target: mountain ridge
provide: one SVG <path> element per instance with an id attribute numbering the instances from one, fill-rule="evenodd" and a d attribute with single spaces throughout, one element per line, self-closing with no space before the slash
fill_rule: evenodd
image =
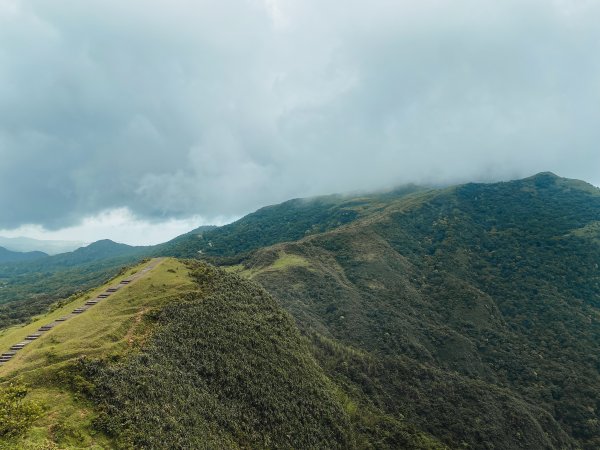
<path id="1" fill-rule="evenodd" d="M 48 256 L 47 254 L 39 251 L 25 252 L 18 252 L 9 250 L 4 247 L 0 246 L 0 263 L 7 263 L 29 261 L 40 259 Z"/>
<path id="2" fill-rule="evenodd" d="M 0 369 L 0 406 L 7 383 L 29 394 L 22 403 L 32 412 L 27 416 L 23 412 L 21 425 L 10 425 L 16 434 L 3 438 L 0 427 L 0 446 L 7 449 L 42 446 L 69 448 L 228 448 L 251 447 L 288 448 L 360 448 L 369 433 L 378 434 L 373 422 L 385 427 L 386 433 L 378 438 L 417 449 L 444 449 L 436 440 L 401 422 L 387 421 L 372 414 L 357 427 L 352 424 L 356 416 L 368 413 L 364 406 L 357 406 L 329 380 L 310 352 L 308 342 L 301 337 L 292 319 L 268 293 L 258 285 L 201 262 L 165 259 L 144 277 L 112 294 L 85 312 L 61 323 L 28 345 Z M 0 336 L 0 346 L 19 340 L 43 324 L 57 318 L 124 279 L 131 279 L 143 266 L 137 266 L 127 270 L 109 283 L 90 292 L 70 299 L 55 310 L 25 327 L 17 327 Z M 0 407 L 0 420 L 6 411 Z"/>
<path id="3" fill-rule="evenodd" d="M 12 251 L 24 252 L 35 251 L 41 251 L 49 255 L 52 255 L 72 251 L 78 248 L 87 245 L 83 242 L 79 241 L 51 240 L 43 240 L 30 238 L 21 236 L 9 238 L 8 237 L 0 236 L 0 245 Z"/>
<path id="4" fill-rule="evenodd" d="M 332 368 L 328 375 L 358 388 L 364 379 L 372 379 L 370 398 L 394 399 L 393 406 L 382 406 L 387 413 L 419 418 L 415 423 L 453 447 L 464 441 L 476 448 L 594 448 L 600 441 L 600 431 L 594 427 L 598 411 L 593 399 L 599 397 L 598 353 L 600 349 L 600 289 L 598 267 L 600 249 L 578 230 L 587 229 L 600 217 L 600 191 L 593 186 L 543 173 L 527 179 L 497 184 L 471 183 L 398 201 L 376 216 L 363 219 L 325 233 L 262 249 L 230 269 L 261 283 L 293 314 L 301 330 L 314 341 L 321 365 Z M 403 372 L 406 382 L 391 378 L 384 372 L 365 372 L 359 357 L 352 377 L 333 361 L 344 356 L 318 349 L 328 339 L 373 356 L 372 364 L 389 367 L 390 373 Z M 463 393 L 462 400 L 452 397 L 431 404 L 434 391 Z M 512 425 L 500 410 L 519 417 L 520 426 Z M 492 415 L 494 423 L 477 423 L 478 417 Z M 576 364 L 581 373 L 573 378 L 570 364 Z M 546 438 L 535 430 L 553 430 Z M 410 403 L 399 392 L 409 395 Z M 464 398 L 478 399 L 473 404 Z"/>
<path id="5" fill-rule="evenodd" d="M 161 250 L 188 252 L 222 267 L 220 269 L 195 261 L 206 273 L 217 273 L 222 282 L 213 293 L 224 301 L 246 286 L 221 271 L 226 270 L 257 283 L 290 314 L 311 356 L 333 388 L 331 392 L 352 430 L 352 440 L 358 448 L 442 448 L 521 449 L 528 448 L 592 450 L 600 446 L 600 283 L 600 190 L 582 181 L 565 179 L 547 172 L 523 179 L 499 183 L 471 183 L 440 189 L 422 189 L 398 194 L 329 199 L 305 203 L 293 202 L 266 210 L 226 228 L 193 231 L 177 242 L 178 248 L 166 246 Z M 126 395 L 135 385 L 111 385 L 109 379 L 123 380 L 135 373 L 148 373 L 143 362 L 159 358 L 176 374 L 182 368 L 158 347 L 154 356 L 121 365 L 117 376 L 103 365 L 89 367 L 88 376 L 100 372 L 105 394 L 94 398 L 101 405 L 116 392 L 113 419 L 132 401 Z M 105 426 L 138 442 L 148 433 L 135 425 L 128 431 L 119 424 L 134 423 L 143 415 L 131 410 L 116 423 L 107 418 Z M 209 339 L 201 329 L 178 322 L 176 314 L 170 316 L 177 324 L 168 340 L 176 340 L 178 329 L 191 339 L 203 336 L 200 347 Z M 96 246 L 124 259 L 131 256 L 130 249 L 108 241 Z M 211 353 L 207 367 L 218 367 L 219 355 Z M 229 332 L 213 329 L 215 339 L 220 339 Z M 200 303 L 194 313 L 209 319 Z M 150 291 L 162 296 L 158 279 Z M 216 318 L 222 312 L 216 302 L 211 307 Z M 211 242 L 213 251 L 197 253 Z M 203 293 L 206 286 L 201 281 L 196 290 Z M 139 255 L 157 248 L 144 248 Z M 244 362 L 244 354 L 233 359 Z"/>
<path id="6" fill-rule="evenodd" d="M 131 247 L 115 246 L 116 250 L 113 255 L 94 256 L 94 251 L 84 250 L 52 256 L 45 259 L 43 264 L 33 263 L 20 263 L 0 264 L 0 279 L 10 279 L 17 282 L 4 285 L 6 289 L 0 290 L 0 327 L 4 323 L 13 323 L 33 311 L 38 312 L 51 301 L 61 296 L 69 295 L 80 289 L 85 289 L 116 273 L 121 266 L 132 263 L 144 257 L 168 256 L 205 259 L 209 261 L 222 262 L 224 257 L 229 258 L 228 265 L 237 263 L 251 252 L 260 247 L 297 239 L 324 231 L 337 228 L 353 222 L 362 216 L 373 216 L 387 207 L 396 199 L 414 196 L 427 195 L 444 190 L 409 185 L 387 191 L 357 196 L 332 195 L 306 199 L 297 199 L 263 208 L 231 224 L 220 227 L 202 227 L 184 234 L 166 243 L 145 247 Z M 597 194 L 598 189 L 582 181 L 565 179 L 552 175 L 571 184 L 573 188 L 581 188 Z M 84 277 L 72 270 L 83 263 L 87 264 Z M 37 273 L 47 273 L 55 282 L 40 281 Z M 21 299 L 30 300 L 31 308 L 20 303 Z M 528 178 L 545 177 L 549 173 L 543 172 Z M 10 312 L 3 304 L 11 303 Z M 47 284 L 51 289 L 44 289 Z"/>

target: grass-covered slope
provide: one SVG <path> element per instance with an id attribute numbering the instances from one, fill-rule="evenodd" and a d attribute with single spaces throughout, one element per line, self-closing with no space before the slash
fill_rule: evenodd
<path id="1" fill-rule="evenodd" d="M 0 436 L 0 448 L 20 449 L 25 448 L 110 448 L 112 444 L 108 438 L 94 428 L 93 421 L 97 414 L 91 403 L 82 396 L 81 390 L 90 385 L 74 368 L 80 358 L 114 358 L 136 351 L 145 341 L 150 328 L 143 317 L 195 289 L 195 285 L 189 278 L 187 269 L 175 260 L 168 260 L 163 262 L 149 274 L 94 306 L 83 314 L 68 320 L 25 347 L 8 363 L 0 367 L 0 405 L 6 397 L 6 389 L 12 384 L 26 388 L 28 395 L 21 401 L 37 406 L 40 412 L 26 428 L 15 437 L 10 433 Z M 140 270 L 142 265 L 127 270 L 111 281 L 82 295 L 59 302 L 52 311 L 36 318 L 28 325 L 11 327 L 0 332 L 0 351 L 5 352 L 12 344 L 22 341 L 25 336 L 34 332 L 41 326 L 67 314 L 116 283 Z M 12 409 L 8 415 L 14 416 Z"/>
<path id="2" fill-rule="evenodd" d="M 103 413 L 99 422 L 101 429 L 114 436 L 120 448 L 348 448 L 352 446 L 350 425 L 343 407 L 336 397 L 334 388 L 310 354 L 307 343 L 302 340 L 292 320 L 261 287 L 201 263 L 192 265 L 191 276 L 198 285 L 198 291 L 179 302 L 173 303 L 155 316 L 157 331 L 139 354 L 115 364 L 87 364 L 87 373 L 94 384 L 93 397 Z"/>
<path id="3" fill-rule="evenodd" d="M 600 448 L 600 249 L 599 240 L 600 194 L 595 187 L 543 173 L 532 178 L 508 183 L 467 185 L 436 192 L 420 193 L 388 204 L 385 210 L 337 230 L 259 251 L 241 265 L 230 268 L 258 281 L 279 298 L 313 342 L 316 357 L 335 383 L 378 407 L 382 413 L 406 419 L 454 447 L 501 449 L 522 448 Z"/>
<path id="4" fill-rule="evenodd" d="M 0 368 L 0 419 L 3 404 L 10 404 L 9 417 L 22 417 L 21 425 L 4 434 L 0 426 L 0 448 L 326 448 L 354 448 L 362 438 L 350 422 L 357 406 L 325 374 L 310 352 L 309 343 L 301 336 L 292 319 L 265 290 L 254 283 L 199 262 L 182 263 L 168 258 L 144 277 L 78 316 L 58 326 L 29 345 L 10 362 Z M 107 287 L 109 283 L 24 327 L 13 327 L 0 334 L 0 345 L 3 349 L 54 318 L 64 314 Z M 435 448 L 435 442 L 400 423 L 383 423 L 394 439 L 415 442 L 414 448 Z M 18 402 L 11 401 L 18 392 L 28 393 Z"/>
<path id="5" fill-rule="evenodd" d="M 117 274 L 123 266 L 138 262 L 148 253 L 146 247 L 132 247 L 107 240 L 103 240 L 72 252 L 51 256 L 45 256 L 26 262 L 0 263 L 0 329 L 10 325 L 23 322 L 33 315 L 41 313 L 54 301 L 91 288 L 105 282 Z"/>
<path id="6" fill-rule="evenodd" d="M 132 338 L 137 334 L 132 331 L 139 325 L 142 315 L 156 308 L 160 308 L 180 295 L 193 290 L 196 286 L 188 279 L 186 268 L 180 269 L 181 264 L 174 260 L 167 260 L 162 262 L 150 273 L 98 303 L 84 313 L 58 325 L 38 340 L 33 342 L 20 351 L 12 361 L 0 367 L 0 376 L 24 372 L 28 373 L 40 366 L 45 370 L 54 365 L 60 366 L 66 362 L 72 362 L 82 355 L 87 356 L 117 354 L 132 343 L 126 342 L 125 335 L 130 334 Z M 76 308 L 83 306 L 87 300 L 95 298 L 110 286 L 117 285 L 119 281 L 139 272 L 148 263 L 144 263 L 125 270 L 114 279 L 79 296 L 75 296 L 56 302 L 48 313 L 34 317 L 27 325 L 15 326 L 0 331 L 0 350 L 4 351 L 13 344 L 23 340 L 25 336 L 34 333 L 39 327 L 52 322 L 57 318 L 67 316 Z"/>

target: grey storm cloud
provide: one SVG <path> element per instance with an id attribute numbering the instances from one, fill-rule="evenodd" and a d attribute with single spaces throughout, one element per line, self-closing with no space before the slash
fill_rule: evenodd
<path id="1" fill-rule="evenodd" d="M 0 229 L 32 222 L 53 229 L 78 223 L 82 218 L 112 208 L 127 207 L 137 216 L 152 220 L 200 215 L 207 218 L 245 213 L 262 205 L 297 196 L 382 188 L 408 182 L 433 183 L 506 179 L 545 170 L 598 183 L 600 177 L 600 2 L 569 0 L 413 0 L 199 0 L 97 0 L 83 1 L 0 0 L 0 209 Z"/>

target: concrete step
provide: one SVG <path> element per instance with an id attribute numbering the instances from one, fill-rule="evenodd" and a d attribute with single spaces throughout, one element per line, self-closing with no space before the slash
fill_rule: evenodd
<path id="1" fill-rule="evenodd" d="M 22 349 L 30 342 L 37 339 L 42 336 L 42 333 L 49 331 L 54 327 L 56 323 L 66 321 L 71 316 L 64 316 L 56 319 L 52 324 L 48 324 L 40 327 L 37 332 L 26 336 L 24 341 L 13 345 L 10 347 L 10 351 L 0 354 L 0 365 L 8 361 L 14 357 L 18 351 Z M 140 274 L 128 279 L 123 279 L 117 286 L 109 287 L 103 294 L 98 295 L 97 299 L 89 300 L 85 303 L 85 306 L 74 309 L 71 314 L 80 314 L 86 311 L 90 307 L 98 303 L 100 299 L 108 298 L 112 293 L 116 292 L 124 285 L 129 284 L 143 274 L 153 269 L 157 265 L 154 263 L 141 270 Z"/>

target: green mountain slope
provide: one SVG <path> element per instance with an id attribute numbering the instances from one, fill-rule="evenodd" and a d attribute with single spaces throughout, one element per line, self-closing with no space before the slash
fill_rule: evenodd
<path id="1" fill-rule="evenodd" d="M 134 283 L 122 289 L 86 312 L 59 325 L 30 344 L 8 363 L 0 367 L 0 417 L 22 418 L 19 427 L 11 422 L 0 428 L 0 448 L 353 448 L 364 439 L 364 431 L 354 427 L 351 418 L 357 411 L 356 405 L 327 377 L 310 352 L 309 342 L 301 337 L 291 317 L 258 285 L 202 263 L 168 259 Z M 138 272 L 140 266 L 24 327 L 14 327 L 0 334 L 0 348 L 16 342 L 42 325 L 66 313 L 122 279 Z M 433 440 L 401 422 L 379 420 L 390 438 L 413 448 L 442 448 Z M 11 385 L 28 395 L 15 403 Z"/>
<path id="2" fill-rule="evenodd" d="M 264 208 L 224 227 L 204 226 L 158 246 L 134 247 L 103 240 L 72 252 L 57 255 L 28 263 L 0 264 L 0 328 L 26 320 L 32 315 L 40 313 L 53 301 L 104 282 L 118 272 L 122 266 L 136 262 L 145 257 L 169 256 L 195 258 L 210 258 L 227 256 L 236 259 L 246 252 L 275 243 L 299 239 L 305 236 L 334 228 L 357 219 L 381 208 L 392 198 L 399 198 L 421 188 L 409 186 L 394 191 L 360 197 L 340 196 L 328 196 L 311 199 L 299 199 Z"/>
<path id="3" fill-rule="evenodd" d="M 148 253 L 197 255 L 261 284 L 268 291 L 202 263 L 165 262 L 150 276 L 114 298 L 111 309 L 91 311 L 76 329 L 27 349 L 22 358 L 0 369 L 8 399 L 7 383 L 20 377 L 30 390 L 28 401 L 37 401 L 45 411 L 19 438 L 10 438 L 9 445 L 56 443 L 68 447 L 110 446 L 160 448 L 160 442 L 190 448 L 207 446 L 248 447 L 442 448 L 441 441 L 451 448 L 502 449 L 597 449 L 600 444 L 600 190 L 584 183 L 545 173 L 524 180 L 491 184 L 469 184 L 441 190 L 410 190 L 355 198 L 330 197 L 309 202 L 296 201 L 259 211 L 227 227 L 200 229 L 159 247 L 134 250 L 107 245 L 119 254 L 69 268 L 74 276 L 91 279 Z M 13 338 L 28 329 L 12 328 L 0 335 L 0 344 Z M 271 295 L 292 315 L 294 324 Z"/>
<path id="4" fill-rule="evenodd" d="M 280 204 L 262 208 L 231 224 L 220 227 L 202 227 L 164 244 L 156 246 L 152 254 L 157 255 L 194 258 L 229 257 L 237 258 L 241 255 L 253 250 L 281 242 L 294 241 L 310 235 L 330 230 L 349 223 L 379 210 L 391 199 L 397 199 L 414 192 L 423 190 L 423 188 L 411 185 L 389 192 L 359 196 L 332 195 L 306 199 L 294 199 Z"/>
<path id="5" fill-rule="evenodd" d="M 230 268 L 263 284 L 291 312 L 303 332 L 313 340 L 315 355 L 332 379 L 394 417 L 404 417 L 453 446 L 475 448 L 598 448 L 600 444 L 600 298 L 599 191 L 591 186 L 547 173 L 523 180 L 496 184 L 470 184 L 441 191 L 416 194 L 390 203 L 384 211 L 337 230 L 258 251 L 241 265 Z"/>

